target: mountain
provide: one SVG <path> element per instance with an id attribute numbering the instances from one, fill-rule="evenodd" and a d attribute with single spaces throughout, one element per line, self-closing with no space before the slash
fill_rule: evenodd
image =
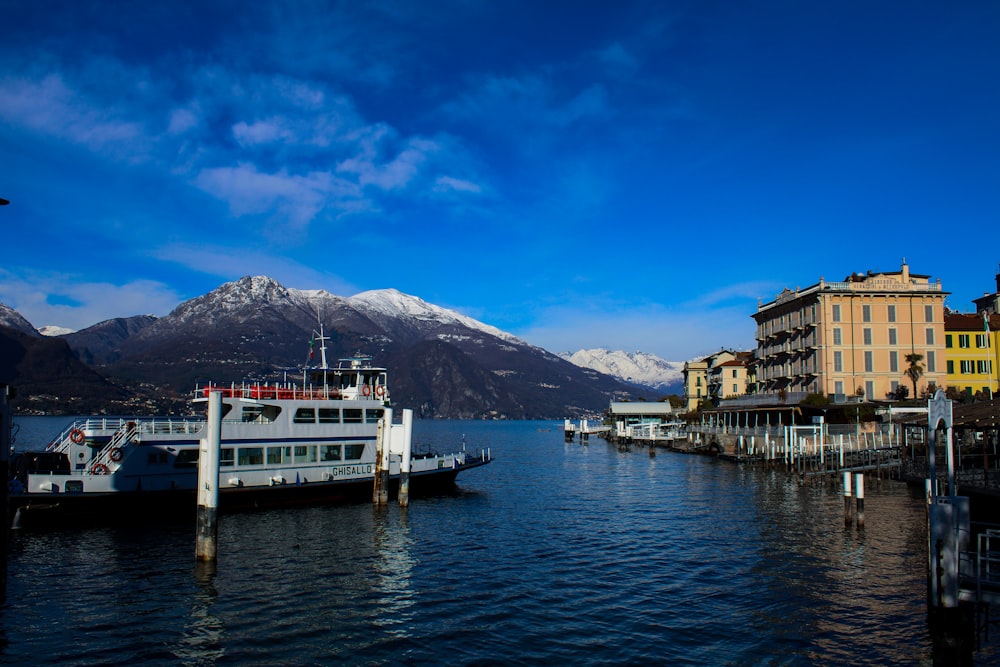
<path id="1" fill-rule="evenodd" d="M 0 326 L 9 328 L 31 336 L 40 336 L 41 334 L 22 316 L 18 312 L 3 304 L 0 304 Z"/>
<path id="2" fill-rule="evenodd" d="M 64 337 L 80 359 L 118 386 L 155 387 L 164 400 L 174 401 L 208 379 L 222 384 L 247 380 L 281 381 L 288 375 L 298 375 L 307 361 L 311 341 L 323 323 L 329 362 L 361 353 L 372 355 L 376 363 L 387 368 L 394 405 L 412 408 L 420 418 L 573 418 L 602 411 L 615 399 L 639 397 L 642 391 L 613 377 L 574 364 L 503 331 L 393 289 L 365 292 L 345 299 L 321 290 L 295 290 L 264 276 L 248 276 L 183 303 L 166 316 L 110 320 Z"/>
<path id="3" fill-rule="evenodd" d="M 154 322 L 158 319 L 150 314 L 125 318 L 116 318 L 102 322 L 77 332 L 67 332 L 62 335 L 81 360 L 90 365 L 110 363 L 120 357 L 120 347 L 123 342 Z"/>
<path id="4" fill-rule="evenodd" d="M 38 332 L 44 336 L 62 336 L 73 333 L 74 330 L 63 327 L 52 325 L 47 325 L 38 329 Z"/>
<path id="5" fill-rule="evenodd" d="M 28 333 L 0 323 L 0 382 L 15 387 L 17 397 L 15 407 L 24 412 L 49 412 L 54 404 L 63 412 L 82 414 L 95 414 L 103 412 L 121 412 L 135 409 L 127 404 L 129 393 L 110 382 L 76 358 L 65 340 Z"/>
<path id="6" fill-rule="evenodd" d="M 613 351 L 600 349 L 580 350 L 574 353 L 562 353 L 561 357 L 581 367 L 590 369 L 613 376 L 631 384 L 655 389 L 665 393 L 679 393 L 683 386 L 683 362 L 670 362 L 651 354 L 640 352 L 631 353 L 622 351 Z"/>

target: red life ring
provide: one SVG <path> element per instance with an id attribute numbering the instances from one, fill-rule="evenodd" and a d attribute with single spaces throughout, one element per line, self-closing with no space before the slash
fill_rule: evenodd
<path id="1" fill-rule="evenodd" d="M 385 392 L 385 387 L 382 385 L 377 385 L 375 389 L 375 393 L 376 397 L 381 398 L 384 396 Z"/>
<path id="2" fill-rule="evenodd" d="M 371 394 L 371 387 L 368 385 L 363 385 L 362 390 L 362 394 L 367 397 Z"/>
<path id="3" fill-rule="evenodd" d="M 110 459 L 114 462 L 120 462 L 123 457 L 123 453 L 121 448 L 116 447 L 111 450 L 110 455 Z"/>
<path id="4" fill-rule="evenodd" d="M 85 437 L 84 433 L 78 429 L 73 429 L 70 433 L 70 438 L 73 443 L 78 444 L 82 443 L 84 441 Z"/>
<path id="5" fill-rule="evenodd" d="M 96 475 L 107 475 L 109 472 L 109 468 L 105 464 L 97 463 L 91 469 L 91 474 Z"/>

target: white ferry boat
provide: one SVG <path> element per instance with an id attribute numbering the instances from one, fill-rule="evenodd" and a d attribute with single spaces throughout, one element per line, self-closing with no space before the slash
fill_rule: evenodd
<path id="1" fill-rule="evenodd" d="M 373 497 L 379 421 L 390 412 L 386 369 L 372 366 L 367 356 L 343 360 L 335 367 L 326 367 L 325 337 L 320 333 L 322 365 L 305 373 L 301 383 L 197 386 L 193 400 L 204 404 L 213 390 L 222 393 L 219 494 L 220 512 L 298 504 L 341 501 Z M 11 463 L 9 504 L 13 526 L 85 520 L 154 521 L 184 513 L 195 514 L 199 448 L 207 433 L 207 418 L 115 418 L 93 417 L 73 421 L 44 451 L 16 453 Z M 445 454 L 413 452 L 409 474 L 409 491 L 416 494 L 452 487 L 458 472 L 490 463 L 490 452 L 468 453 L 463 443 L 461 450 Z M 390 454 L 389 479 L 391 493 L 398 488 L 402 456 Z"/>

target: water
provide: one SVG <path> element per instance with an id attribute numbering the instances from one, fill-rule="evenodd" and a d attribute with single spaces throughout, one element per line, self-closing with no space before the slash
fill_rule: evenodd
<path id="1" fill-rule="evenodd" d="M 800 487 L 784 474 L 753 470 L 713 459 L 661 451 L 652 459 L 643 450 L 621 453 L 600 439 L 587 446 L 562 443 L 561 424 L 538 422 L 417 422 L 413 438 L 443 451 L 459 445 L 464 434 L 470 448 L 490 447 L 497 460 L 487 467 L 462 473 L 456 495 L 415 499 L 407 511 L 395 505 L 380 511 L 366 504 L 222 516 L 216 569 L 195 566 L 193 513 L 191 525 L 11 533 L 6 601 L 0 608 L 0 662 L 7 664 L 166 664 L 197 665 L 455 664 L 900 665 L 931 664 L 936 657 L 926 626 L 924 508 L 904 487 L 867 481 L 866 531 L 844 530 L 842 497 L 836 489 Z M 63 422 L 23 419 L 18 445 L 46 441 Z M 1000 654 L 989 646 L 974 655 L 977 664 L 991 664 Z"/>

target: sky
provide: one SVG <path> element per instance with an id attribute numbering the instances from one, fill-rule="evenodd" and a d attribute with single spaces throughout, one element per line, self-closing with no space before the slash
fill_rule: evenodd
<path id="1" fill-rule="evenodd" d="M 591 348 L 647 352 L 675 361 L 755 346 L 753 313 L 783 289 L 842 279 L 853 272 L 909 270 L 941 281 L 952 310 L 973 311 L 972 299 L 996 290 L 1000 245 L 1000 3 L 990 1 L 716 0 L 590 2 L 583 0 L 228 1 L 0 0 L 0 196 L 11 203 L 0 208 L 0 300 L 35 324 L 80 329 L 113 317 L 168 314 L 177 305 L 246 275 L 268 275 L 289 288 L 326 290 L 342 296 L 391 287 L 480 320 L 556 353 Z"/>

